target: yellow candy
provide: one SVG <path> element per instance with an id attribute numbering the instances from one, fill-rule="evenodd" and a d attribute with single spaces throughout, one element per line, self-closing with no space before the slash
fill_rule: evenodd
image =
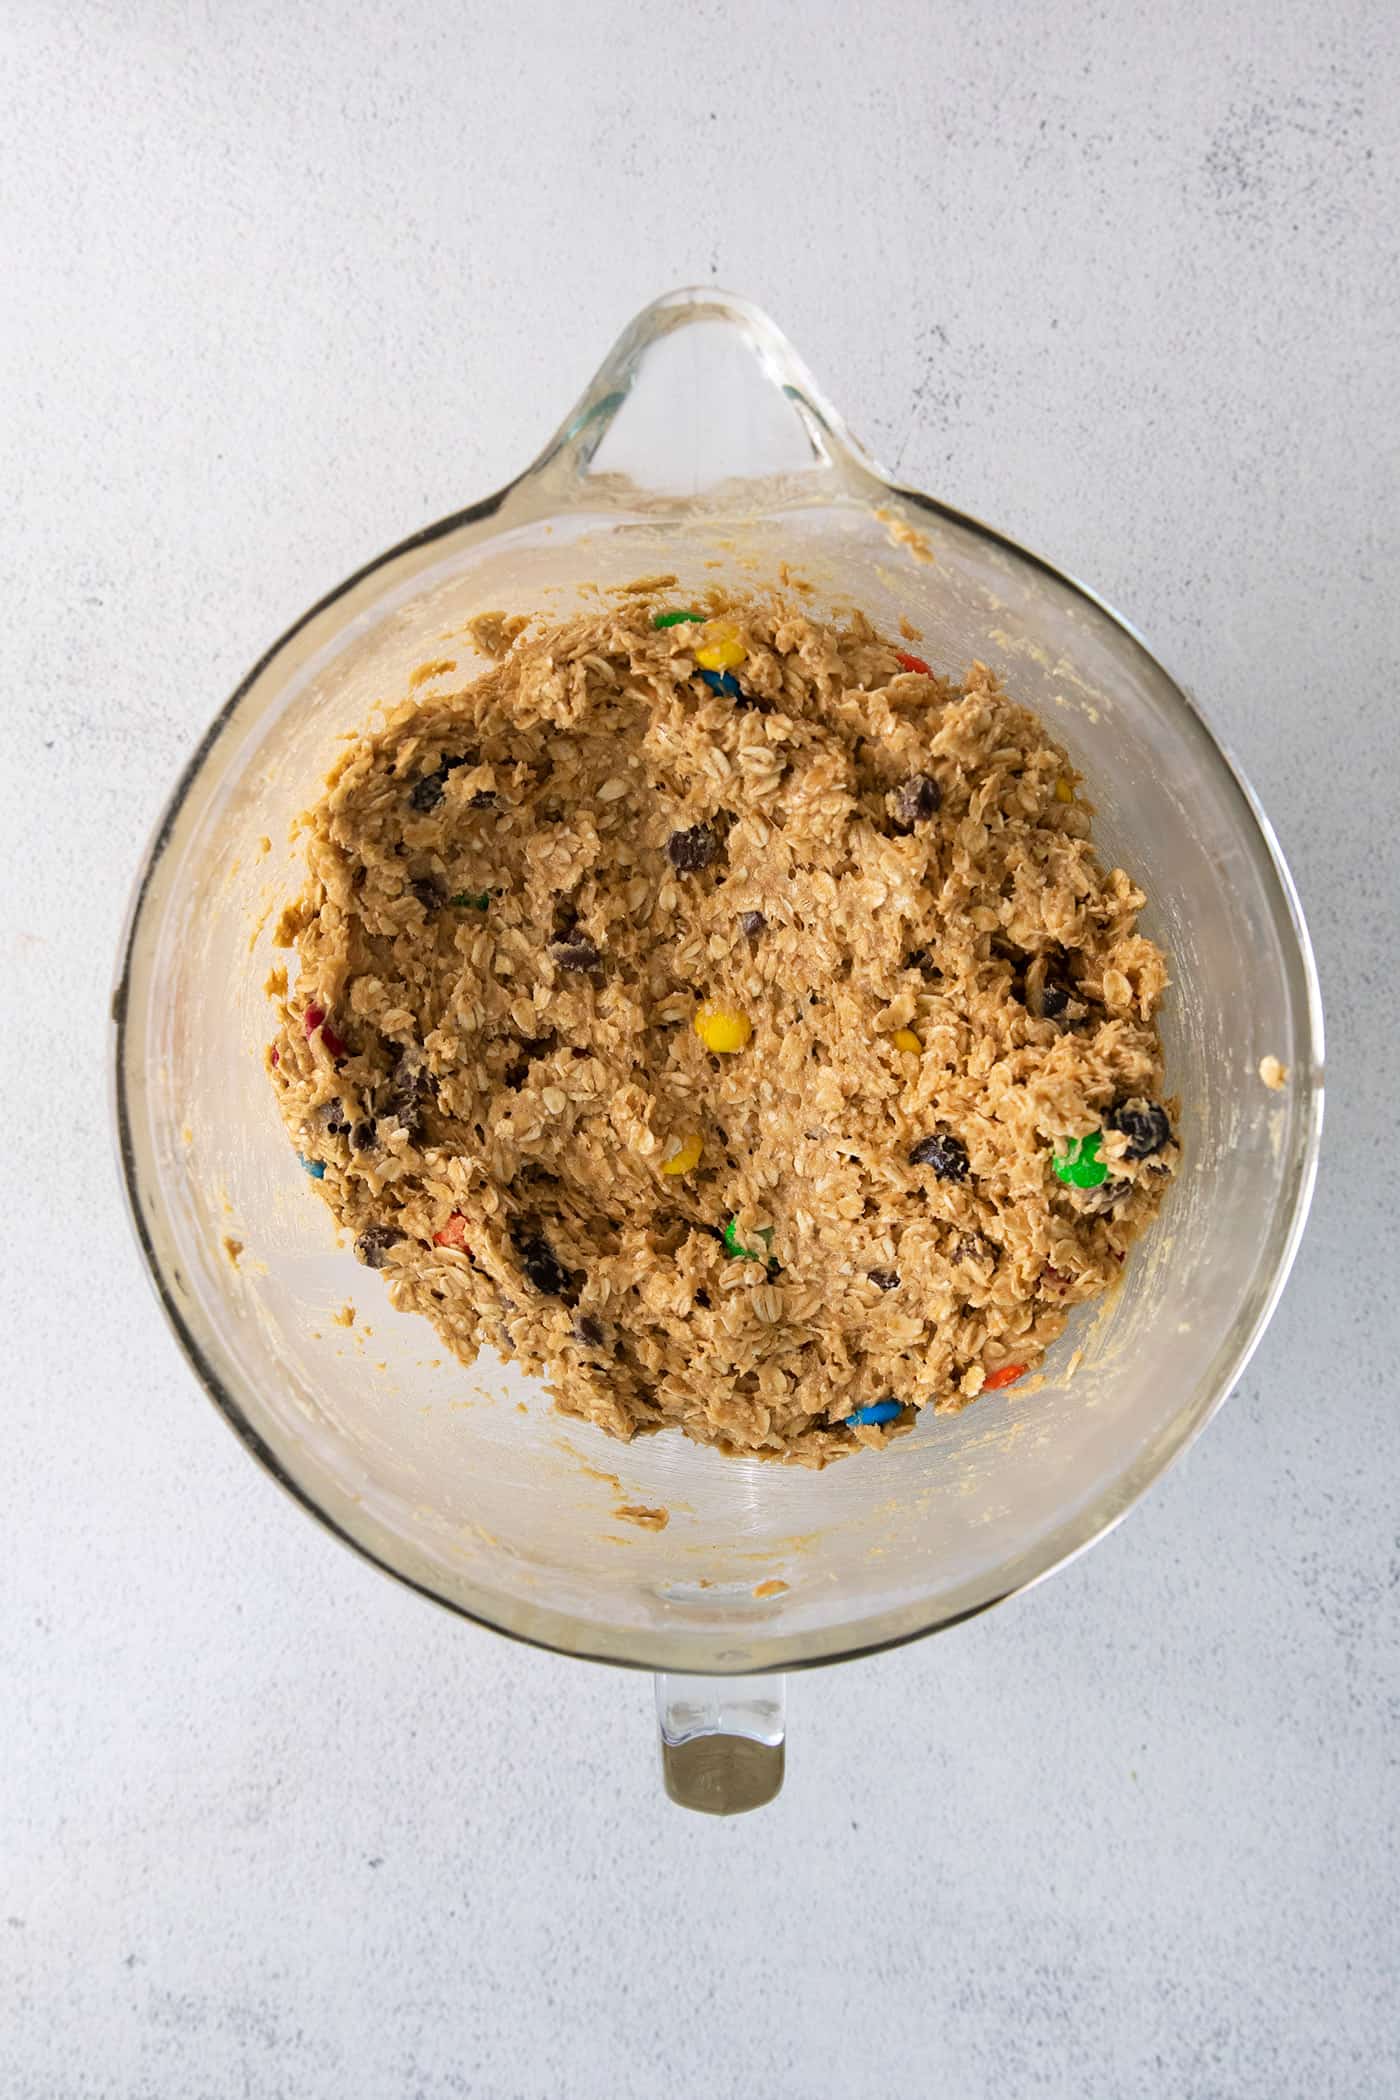
<path id="1" fill-rule="evenodd" d="M 919 1036 L 912 1030 L 906 1027 L 896 1030 L 891 1037 L 892 1044 L 899 1050 L 914 1053 L 921 1052 L 923 1045 Z"/>
<path id="2" fill-rule="evenodd" d="M 703 1139 L 696 1133 L 684 1137 L 670 1139 L 667 1152 L 662 1161 L 661 1172 L 668 1176 L 678 1176 L 688 1173 L 698 1164 L 703 1150 Z"/>
<path id="3" fill-rule="evenodd" d="M 735 628 L 729 622 L 719 622 L 709 629 L 712 639 L 696 651 L 696 661 L 702 668 L 717 672 L 733 669 L 744 661 L 748 653 Z"/>
<path id="4" fill-rule="evenodd" d="M 743 1050 L 751 1040 L 752 1026 L 746 1014 L 741 1010 L 708 1000 L 698 1008 L 694 1022 L 694 1030 L 708 1050 L 720 1054 L 729 1054 Z"/>
<path id="5" fill-rule="evenodd" d="M 1056 799 L 1062 803 L 1068 804 L 1074 801 L 1074 787 L 1067 777 L 1063 776 L 1056 780 L 1055 791 Z"/>

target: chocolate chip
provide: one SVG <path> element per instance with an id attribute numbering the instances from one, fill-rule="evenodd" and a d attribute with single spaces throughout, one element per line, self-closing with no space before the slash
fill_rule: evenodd
<path id="1" fill-rule="evenodd" d="M 909 1164 L 931 1166 L 938 1179 L 961 1183 L 966 1180 L 969 1170 L 969 1158 L 965 1145 L 957 1137 L 941 1134 L 933 1134 L 918 1141 L 909 1152 Z"/>
<path id="2" fill-rule="evenodd" d="M 417 1053 L 404 1050 L 400 1054 L 392 1071 L 376 1091 L 376 1107 L 379 1113 L 400 1123 L 412 1137 L 419 1136 L 422 1125 L 422 1110 L 434 1092 L 432 1079 Z"/>
<path id="3" fill-rule="evenodd" d="M 711 1301 L 709 1292 L 702 1286 L 694 1293 L 694 1302 L 697 1307 L 706 1310 L 711 1309 Z"/>
<path id="4" fill-rule="evenodd" d="M 427 914 L 432 915 L 442 908 L 448 899 L 445 886 L 437 876 L 432 874 L 413 878 L 409 886 L 412 893 Z"/>
<path id="5" fill-rule="evenodd" d="M 403 1231 L 392 1226 L 376 1225 L 368 1228 L 358 1236 L 355 1242 L 355 1252 L 358 1259 L 365 1265 L 373 1269 L 382 1269 L 385 1265 L 389 1251 L 406 1237 Z"/>
<path id="6" fill-rule="evenodd" d="M 350 1143 L 352 1150 L 363 1151 L 371 1149 L 375 1143 L 376 1129 L 374 1119 L 365 1119 L 356 1123 L 350 1131 Z"/>
<path id="7" fill-rule="evenodd" d="M 523 1240 L 518 1249 L 525 1278 L 540 1293 L 569 1300 L 578 1295 L 570 1273 L 560 1262 L 542 1235 L 535 1233 Z"/>
<path id="8" fill-rule="evenodd" d="M 585 936 L 554 941 L 548 950 L 558 966 L 565 970 L 580 973 L 587 973 L 598 968 L 602 960 L 601 953 L 590 939 Z"/>
<path id="9" fill-rule="evenodd" d="M 409 797 L 411 808 L 420 813 L 428 813 L 443 801 L 445 791 L 446 765 L 422 777 L 414 784 Z"/>
<path id="10" fill-rule="evenodd" d="M 344 1113 L 342 1101 L 337 1097 L 321 1105 L 316 1114 L 325 1131 L 332 1136 L 349 1134 L 351 1126 Z"/>
<path id="11" fill-rule="evenodd" d="M 942 797 L 938 781 L 924 773 L 916 773 L 904 781 L 896 791 L 895 802 L 895 815 L 901 824 L 911 829 L 917 824 L 928 820 L 940 809 Z"/>
<path id="12" fill-rule="evenodd" d="M 885 1293 L 899 1288 L 900 1278 L 897 1272 L 886 1269 L 876 1269 L 868 1272 L 869 1280 Z"/>
<path id="13" fill-rule="evenodd" d="M 744 935 L 750 939 L 756 939 L 764 932 L 767 923 L 765 916 L 760 910 L 743 911 L 739 916 L 739 926 Z"/>
<path id="14" fill-rule="evenodd" d="M 701 871 L 712 864 L 719 855 L 719 842 L 712 831 L 703 824 L 673 832 L 667 840 L 665 850 L 673 869 L 679 874 L 687 874 Z"/>
<path id="15" fill-rule="evenodd" d="M 1068 958 L 1063 952 L 1053 951 L 1024 957 L 1012 950 L 1007 958 L 1013 965 L 1012 992 L 1023 1001 L 1029 1013 L 1037 1019 L 1061 1020 L 1077 994 Z"/>
<path id="16" fill-rule="evenodd" d="M 1133 1161 L 1144 1159 L 1162 1150 L 1173 1138 L 1166 1111 L 1158 1105 L 1135 1101 L 1126 1104 L 1113 1111 L 1109 1119 L 1110 1127 L 1129 1138 L 1123 1157 Z"/>
<path id="17" fill-rule="evenodd" d="M 1133 1183 L 1125 1177 L 1115 1177 L 1108 1180 L 1095 1189 L 1074 1191 L 1079 1200 L 1077 1206 L 1081 1211 L 1091 1215 L 1103 1214 L 1112 1210 L 1121 1201 L 1132 1192 Z"/>
<path id="18" fill-rule="evenodd" d="M 579 1314 L 574 1321 L 573 1332 L 576 1339 L 587 1347 L 602 1348 L 607 1343 L 604 1331 L 599 1322 L 588 1314 Z"/>
<path id="19" fill-rule="evenodd" d="M 495 807 L 497 803 L 497 796 L 493 790 L 483 789 L 475 792 L 471 797 L 469 807 L 477 810 L 481 810 Z"/>

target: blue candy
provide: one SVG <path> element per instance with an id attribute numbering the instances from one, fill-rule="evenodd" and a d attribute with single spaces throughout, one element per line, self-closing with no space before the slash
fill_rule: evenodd
<path id="1" fill-rule="evenodd" d="M 890 1398 L 859 1408 L 845 1419 L 848 1426 L 879 1425 L 893 1420 L 903 1412 L 902 1403 Z"/>
<path id="2" fill-rule="evenodd" d="M 323 1162 L 310 1160 L 298 1152 L 297 1157 L 305 1172 L 310 1176 L 318 1180 L 324 1178 L 325 1172 L 325 1166 Z"/>
<path id="3" fill-rule="evenodd" d="M 738 680 L 729 672 L 717 671 L 701 668 L 696 674 L 715 692 L 733 697 L 740 696 L 742 689 Z"/>

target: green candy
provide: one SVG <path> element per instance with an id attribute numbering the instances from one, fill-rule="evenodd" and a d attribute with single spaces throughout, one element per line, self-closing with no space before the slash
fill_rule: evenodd
<path id="1" fill-rule="evenodd" d="M 1075 1188 L 1090 1189 L 1100 1186 L 1108 1177 L 1108 1166 L 1098 1157 L 1102 1133 L 1095 1132 L 1085 1137 L 1066 1140 L 1066 1149 L 1054 1155 L 1052 1162 L 1055 1173 L 1062 1183 Z"/>
<path id="2" fill-rule="evenodd" d="M 688 609 L 680 609 L 654 615 L 652 624 L 655 629 L 665 629 L 687 622 L 703 623 L 706 616 Z"/>
<path id="3" fill-rule="evenodd" d="M 463 891 L 455 894 L 448 901 L 454 907 L 484 911 L 488 909 L 491 899 L 491 892 L 471 893 Z"/>
<path id="4" fill-rule="evenodd" d="M 723 1232 L 723 1245 L 730 1255 L 747 1260 L 766 1262 L 771 1260 L 771 1246 L 775 1230 L 771 1227 L 759 1228 L 756 1236 L 764 1242 L 764 1252 L 745 1247 L 739 1243 L 737 1236 L 737 1217 L 731 1217 Z"/>

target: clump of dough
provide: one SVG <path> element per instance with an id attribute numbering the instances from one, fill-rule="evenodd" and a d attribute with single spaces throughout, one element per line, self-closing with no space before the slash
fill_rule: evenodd
<path id="1" fill-rule="evenodd" d="M 621 1438 L 671 1427 L 727 1452 L 814 1464 L 901 1435 L 925 1406 L 946 1413 L 1038 1366 L 1075 1305 L 1105 1290 L 1158 1205 L 1178 1157 L 1155 1014 L 1166 980 L 1162 953 L 1136 930 L 1144 895 L 1125 871 L 1100 866 L 1067 755 L 980 663 L 956 683 L 909 669 L 863 616 L 825 625 L 789 601 L 662 595 L 660 585 L 553 626 L 493 613 L 476 624 L 492 668 L 458 691 L 419 687 L 341 758 L 306 826 L 307 884 L 281 921 L 300 975 L 271 980 L 280 1020 L 269 1074 L 296 1150 L 325 1167 L 315 1189 L 402 1308 L 420 1311 L 464 1364 L 486 1346 L 545 1379 L 559 1406 Z M 1056 1143 L 1098 1131 L 1107 1176 L 1098 1188 L 1067 1188 L 1052 1170 Z M 689 602 L 738 661 L 722 681 L 698 676 L 706 624 L 653 625 L 653 614 Z M 743 1018 L 710 1038 L 738 1046 L 715 1055 L 693 1026 L 700 1008 Z"/>

